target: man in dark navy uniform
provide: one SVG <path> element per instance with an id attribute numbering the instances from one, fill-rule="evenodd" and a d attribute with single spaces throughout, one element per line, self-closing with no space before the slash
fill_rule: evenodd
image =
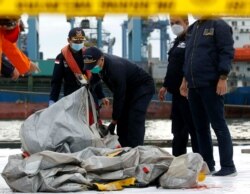
<path id="1" fill-rule="evenodd" d="M 164 95 L 169 91 L 172 95 L 172 108 L 171 112 L 172 126 L 173 139 L 172 144 L 172 153 L 175 157 L 186 153 L 189 136 L 190 135 L 191 139 L 192 151 L 198 153 L 199 151 L 197 137 L 195 128 L 191 114 L 188 99 L 180 94 L 179 89 L 182 81 L 183 75 L 183 69 L 185 58 L 185 41 L 186 31 L 188 27 L 188 16 L 171 16 L 170 18 L 171 28 L 174 34 L 177 36 L 174 42 L 172 47 L 168 53 L 168 66 L 166 74 L 163 85 L 160 89 L 158 96 L 161 101 L 164 100 Z"/>
<path id="2" fill-rule="evenodd" d="M 82 81 L 77 78 L 83 75 L 87 75 L 86 71 L 83 71 L 84 64 L 83 59 L 84 46 L 85 34 L 81 28 L 77 27 L 73 28 L 69 31 L 68 38 L 68 42 L 69 44 L 64 47 L 60 53 L 56 58 L 51 83 L 50 99 L 49 104 L 50 105 L 58 101 L 62 85 L 64 90 L 64 97 L 72 93 L 77 90 L 83 85 L 80 82 Z M 105 96 L 102 90 L 101 82 L 92 84 L 93 80 L 95 80 L 95 74 L 90 81 L 90 89 L 93 96 L 97 105 L 98 103 L 98 99 L 102 100 L 102 103 L 106 105 L 108 104 L 108 100 Z M 79 72 L 74 72 L 76 68 Z"/>
<path id="3" fill-rule="evenodd" d="M 144 143 L 145 127 L 145 119 L 147 108 L 155 91 L 154 82 L 151 76 L 135 64 L 128 60 L 113 55 L 103 54 L 102 51 L 95 47 L 91 47 L 86 49 L 84 57 L 84 70 L 91 70 L 92 74 L 98 74 L 108 87 L 113 93 L 113 105 L 112 120 L 108 128 L 113 133 L 117 124 L 117 134 L 119 137 L 120 144 L 124 147 L 135 147 Z"/>

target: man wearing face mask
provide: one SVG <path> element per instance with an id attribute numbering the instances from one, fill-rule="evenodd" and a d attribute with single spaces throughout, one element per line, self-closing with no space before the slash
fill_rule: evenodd
<path id="1" fill-rule="evenodd" d="M 170 19 L 171 26 L 173 33 L 177 36 L 174 42 L 172 47 L 168 53 L 168 66 L 166 75 L 164 81 L 163 85 L 160 89 L 158 94 L 158 98 L 163 101 L 167 92 L 170 92 L 172 95 L 172 108 L 171 112 L 172 126 L 173 139 L 172 144 L 172 153 L 175 157 L 186 153 L 189 136 L 191 136 L 191 143 L 193 152 L 199 153 L 197 138 L 195 129 L 191 115 L 187 98 L 183 97 L 180 93 L 179 88 L 181 84 L 183 76 L 183 69 L 185 54 L 185 39 L 186 31 L 188 27 L 188 16 L 171 16 Z"/>
<path id="2" fill-rule="evenodd" d="M 151 76 L 134 63 L 126 59 L 118 57 L 113 55 L 103 54 L 102 51 L 95 47 L 91 47 L 86 49 L 84 57 L 84 70 L 91 70 L 92 73 L 99 76 L 113 93 L 113 105 L 112 120 L 108 128 L 111 133 L 114 133 L 115 127 L 117 124 L 117 133 L 121 146 L 135 147 L 144 143 L 146 110 L 152 97 L 155 92 L 154 82 Z"/>
<path id="3" fill-rule="evenodd" d="M 81 28 L 77 27 L 73 28 L 69 31 L 68 38 L 68 44 L 62 49 L 60 54 L 56 58 L 52 77 L 51 84 L 51 88 L 49 105 L 51 105 L 59 99 L 59 95 L 61 90 L 62 82 L 64 85 L 64 96 L 68 95 L 79 89 L 85 81 L 86 76 L 90 81 L 90 90 L 94 98 L 95 102 L 98 107 L 98 99 L 101 99 L 104 105 L 108 105 L 109 103 L 108 99 L 106 99 L 102 90 L 101 82 L 93 84 L 91 82 L 96 79 L 97 75 L 92 75 L 85 71 L 83 71 L 84 64 L 83 59 L 85 35 L 84 31 Z"/>

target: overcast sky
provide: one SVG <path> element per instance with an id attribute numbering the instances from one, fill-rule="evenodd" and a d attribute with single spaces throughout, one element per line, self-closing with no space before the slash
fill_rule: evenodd
<path id="1" fill-rule="evenodd" d="M 55 58 L 59 54 L 61 49 L 67 44 L 68 44 L 67 39 L 68 33 L 70 29 L 70 23 L 66 22 L 66 15 L 50 14 L 39 14 L 39 30 L 40 52 L 43 52 L 44 59 Z M 103 19 L 102 27 L 105 32 L 110 32 L 110 38 L 115 37 L 116 40 L 113 49 L 113 54 L 118 56 L 122 56 L 122 29 L 121 27 L 122 23 L 128 19 L 127 15 L 119 15 L 106 15 Z M 152 44 L 152 57 L 160 58 L 160 29 L 155 29 L 148 38 L 148 43 Z M 150 18 L 156 20 L 165 20 L 167 17 L 167 15 L 160 15 L 152 17 Z M 22 19 L 26 27 L 28 27 L 27 22 L 28 15 L 22 15 Z M 94 26 L 96 25 L 96 20 L 94 17 L 90 18 L 86 18 L 91 20 L 90 24 Z M 172 34 L 170 27 L 168 27 L 168 32 L 172 40 L 176 37 Z M 76 18 L 76 26 L 79 26 L 80 21 L 85 18 Z M 189 22 L 190 24 L 195 21 L 191 15 L 189 17 Z M 89 32 L 87 29 L 87 33 Z"/>
<path id="2" fill-rule="evenodd" d="M 39 16 L 39 26 L 40 38 L 39 36 L 40 44 L 40 51 L 44 53 L 44 59 L 51 58 L 55 58 L 60 51 L 62 47 L 64 47 L 67 43 L 67 36 L 70 29 L 70 24 L 66 21 L 66 17 L 63 15 L 52 15 L 44 14 Z M 121 24 L 127 19 L 127 15 L 109 15 L 104 17 L 102 25 L 104 32 L 111 32 L 110 38 L 115 37 L 116 41 L 113 50 L 113 54 L 120 56 L 122 55 L 122 31 Z M 149 41 L 153 47 L 153 57 L 160 57 L 159 30 L 155 30 L 152 34 Z M 91 25 L 96 25 L 96 21 L 95 18 L 92 18 Z M 82 18 L 76 18 L 76 26 L 80 22 Z M 23 21 L 27 20 L 27 16 L 23 16 Z"/>

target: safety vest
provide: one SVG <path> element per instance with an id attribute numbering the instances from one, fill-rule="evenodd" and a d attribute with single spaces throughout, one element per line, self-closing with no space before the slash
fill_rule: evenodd
<path id="1" fill-rule="evenodd" d="M 17 47 L 15 43 L 18 37 L 19 30 L 18 32 L 18 28 L 19 29 L 17 26 L 17 30 L 14 29 L 10 31 L 7 31 L 0 28 L 0 71 L 1 73 L 1 68 L 2 60 L 1 62 L 2 57 L 2 53 L 4 53 L 8 58 L 12 65 L 16 67 L 20 74 L 23 74 L 27 72 L 30 68 L 30 61 L 28 57 Z"/>
<path id="2" fill-rule="evenodd" d="M 86 72 L 86 76 L 84 75 L 77 64 L 77 63 L 74 58 L 70 50 L 69 45 L 66 45 L 61 51 L 65 59 L 71 70 L 74 74 L 77 80 L 82 84 L 86 84 L 87 82 L 87 80 L 89 80 L 91 76 L 91 73 L 88 69 Z M 91 106 L 89 106 L 89 125 L 92 125 L 94 122 L 94 117 L 93 112 L 91 108 Z M 83 48 L 82 51 L 83 53 L 85 50 L 85 48 Z"/>
<path id="3" fill-rule="evenodd" d="M 74 74 L 77 79 L 80 83 L 84 84 L 84 80 L 85 81 L 89 80 L 91 76 L 91 72 L 88 70 L 86 71 L 86 75 L 83 74 L 74 58 L 71 51 L 70 50 L 69 45 L 68 45 L 64 47 L 61 51 L 65 59 L 71 70 Z M 83 48 L 82 51 L 83 53 L 85 50 L 85 48 Z"/>

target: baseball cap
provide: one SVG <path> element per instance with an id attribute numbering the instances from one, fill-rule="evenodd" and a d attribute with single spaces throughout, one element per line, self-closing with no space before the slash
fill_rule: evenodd
<path id="1" fill-rule="evenodd" d="M 76 28 L 72 28 L 69 32 L 68 37 L 73 40 L 85 40 L 85 33 L 82 28 L 78 27 L 74 27 Z"/>
<path id="2" fill-rule="evenodd" d="M 0 26 L 10 27 L 14 27 L 13 28 L 17 25 L 20 18 L 20 16 L 11 16 L 13 17 L 9 16 L 0 16 Z"/>
<path id="3" fill-rule="evenodd" d="M 96 66 L 97 62 L 101 57 L 102 55 L 103 57 L 103 52 L 99 49 L 96 47 L 91 47 L 87 48 L 84 52 L 83 59 L 84 63 L 84 67 L 83 70 L 90 70 Z"/>

